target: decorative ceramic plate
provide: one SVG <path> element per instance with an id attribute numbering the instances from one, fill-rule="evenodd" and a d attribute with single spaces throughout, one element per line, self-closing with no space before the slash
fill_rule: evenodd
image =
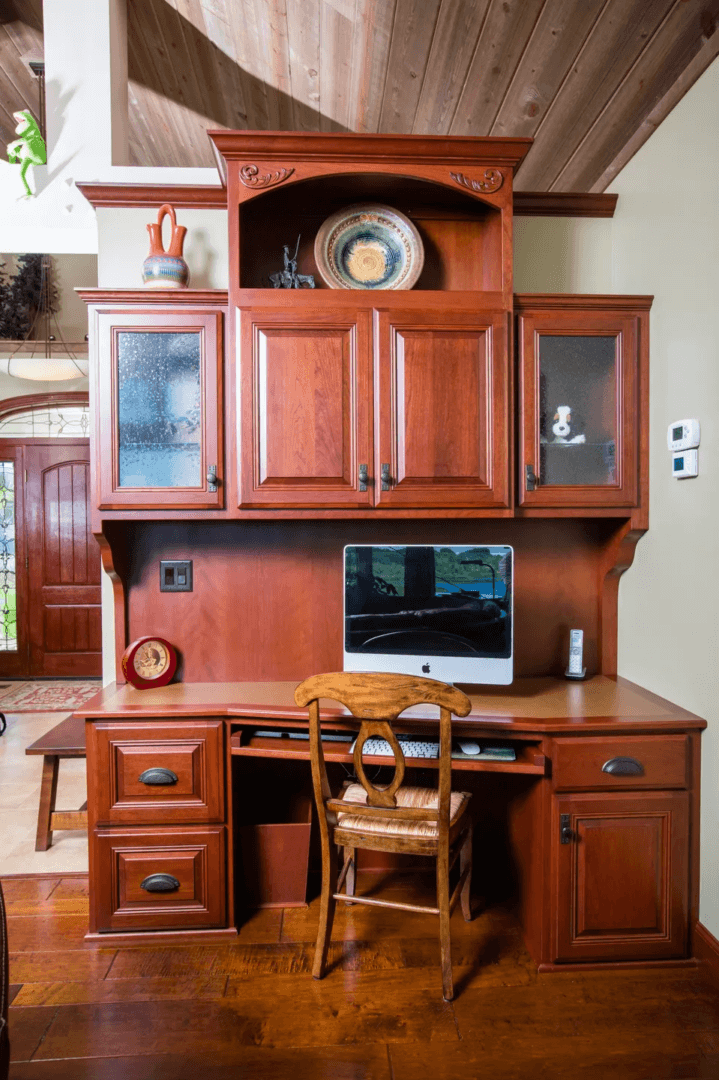
<path id="1" fill-rule="evenodd" d="M 415 226 L 406 216 L 390 207 L 376 204 L 359 204 L 347 207 L 327 218 L 318 231 L 314 247 L 315 259 L 319 271 L 326 284 L 335 289 L 410 289 L 416 282 L 423 268 L 424 254 L 422 240 Z"/>

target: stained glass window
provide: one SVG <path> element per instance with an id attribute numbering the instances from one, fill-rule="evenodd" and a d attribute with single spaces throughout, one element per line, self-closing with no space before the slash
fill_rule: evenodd
<path id="1" fill-rule="evenodd" d="M 63 407 L 41 406 L 19 413 L 12 414 L 0 419 L 0 438 L 46 437 L 89 437 L 89 407 L 85 405 L 68 405 Z"/>
<path id="2" fill-rule="evenodd" d="M 0 625 L 0 651 L 17 651 L 16 586 L 15 559 L 15 506 L 14 461 L 0 461 L 0 596 L 2 621 Z"/>

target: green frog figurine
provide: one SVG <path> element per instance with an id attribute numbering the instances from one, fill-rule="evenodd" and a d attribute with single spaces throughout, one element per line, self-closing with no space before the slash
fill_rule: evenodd
<path id="1" fill-rule="evenodd" d="M 46 163 L 47 159 L 45 142 L 34 118 L 28 110 L 12 113 L 17 122 L 16 133 L 20 137 L 7 145 L 8 160 L 12 163 L 21 162 L 21 179 L 25 188 L 27 198 L 32 197 L 33 193 L 27 178 L 28 169 L 32 165 L 41 165 Z"/>

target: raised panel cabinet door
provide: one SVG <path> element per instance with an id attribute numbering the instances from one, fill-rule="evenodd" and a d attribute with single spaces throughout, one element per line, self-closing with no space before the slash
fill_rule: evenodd
<path id="1" fill-rule="evenodd" d="M 571 311 L 530 312 L 519 316 L 520 442 L 519 503 L 526 506 L 577 507 L 628 507 L 638 504 L 639 408 L 639 346 L 642 329 L 639 316 L 625 311 Z"/>
<path id="2" fill-rule="evenodd" d="M 510 378 L 507 349 L 508 330 L 506 313 L 452 310 L 449 298 L 439 309 L 423 311 L 381 310 L 376 314 L 377 428 L 375 499 L 380 507 L 507 507 L 509 503 L 509 412 Z"/>
<path id="3" fill-rule="evenodd" d="M 99 509 L 136 508 L 218 509 L 224 506 L 222 448 L 222 314 L 217 311 L 190 310 L 104 310 L 97 312 L 95 361 L 97 365 L 96 438 L 99 451 Z"/>
<path id="4" fill-rule="evenodd" d="M 372 499 L 370 449 L 371 445 L 370 382 L 371 314 L 365 310 L 325 310 L 303 306 L 301 310 L 240 309 L 240 374 L 238 413 L 241 417 L 240 487 L 242 507 L 369 507 Z"/>
<path id="5" fill-rule="evenodd" d="M 689 883 L 688 850 L 689 796 L 685 791 L 655 793 L 644 791 L 633 794 L 579 795 L 555 798 L 553 815 L 554 885 L 554 955 L 555 961 L 634 960 L 684 957 L 687 949 L 688 891 Z"/>

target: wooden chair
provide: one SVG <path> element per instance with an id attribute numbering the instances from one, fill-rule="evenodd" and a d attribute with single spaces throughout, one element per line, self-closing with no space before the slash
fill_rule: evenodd
<path id="1" fill-rule="evenodd" d="M 472 703 L 459 689 L 431 679 L 384 673 L 359 674 L 337 673 L 312 676 L 297 687 L 294 699 L 299 706 L 309 706 L 310 749 L 314 792 L 318 811 L 322 850 L 322 885 L 319 926 L 312 975 L 319 980 L 324 974 L 336 900 L 439 915 L 443 997 L 450 1001 L 454 994 L 451 962 L 450 915 L 460 896 L 464 919 L 471 920 L 470 897 L 472 858 L 472 824 L 468 810 L 469 794 L 451 791 L 451 717 L 468 715 Z M 429 907 L 372 899 L 355 895 L 356 848 L 426 855 L 436 859 L 437 906 Z M 419 704 L 439 705 L 440 749 L 437 789 L 402 786 L 406 761 L 391 724 L 406 708 Z M 321 737 L 319 699 L 333 699 L 344 705 L 358 722 L 359 731 L 354 751 L 354 767 L 360 782 L 347 785 L 339 798 L 332 797 L 326 773 Z M 389 786 L 377 787 L 367 779 L 362 762 L 363 745 L 370 735 L 385 738 L 394 753 L 395 774 Z M 459 856 L 461 874 L 450 898 L 448 874 Z M 337 879 L 337 846 L 344 847 L 344 865 Z"/>

